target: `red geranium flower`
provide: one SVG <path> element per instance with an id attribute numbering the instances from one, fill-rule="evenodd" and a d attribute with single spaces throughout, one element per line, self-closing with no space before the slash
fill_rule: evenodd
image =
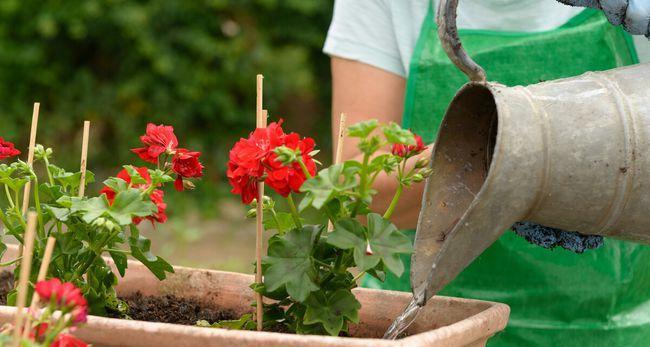
<path id="1" fill-rule="evenodd" d="M 392 148 L 392 154 L 398 156 L 405 158 L 409 158 L 413 156 L 417 155 L 423 152 L 426 148 L 428 147 L 424 146 L 422 138 L 418 135 L 414 135 L 416 141 L 416 145 L 394 144 Z"/>
<path id="2" fill-rule="evenodd" d="M 157 206 L 158 210 L 154 215 L 146 217 L 145 219 L 150 220 L 152 223 L 157 222 L 162 224 L 166 222 L 168 217 L 167 218 L 166 211 L 167 205 L 164 201 L 164 191 L 158 189 L 154 189 L 150 196 L 152 202 Z M 143 184 L 134 185 L 134 188 L 145 190 L 151 186 L 152 181 L 147 168 L 145 167 L 140 167 L 136 169 L 140 175 L 147 183 Z M 111 205 L 116 197 L 116 192 L 108 186 L 101 189 L 100 194 L 105 194 Z M 118 173 L 116 177 L 123 180 L 128 184 L 131 184 L 131 178 L 126 169 L 124 169 Z M 133 222 L 138 225 L 143 219 L 139 217 L 134 217 Z"/>
<path id="3" fill-rule="evenodd" d="M 87 347 L 88 345 L 83 341 L 71 335 L 67 334 L 59 334 L 51 345 L 51 347 Z"/>
<path id="4" fill-rule="evenodd" d="M 284 144 L 284 139 L 286 135 L 281 127 L 282 121 L 269 124 L 267 128 L 259 128 L 252 132 L 248 138 L 239 140 L 230 151 L 227 174 L 230 183 L 233 188 L 231 192 L 241 196 L 243 203 L 249 204 L 254 200 L 257 195 L 257 185 L 259 181 L 264 180 L 265 168 L 273 149 Z"/>
<path id="5" fill-rule="evenodd" d="M 49 323 L 41 323 L 32 329 L 33 330 L 29 333 L 29 337 L 33 339 L 39 339 L 45 335 L 49 327 Z M 25 327 L 25 329 L 30 329 L 30 327 Z"/>
<path id="6" fill-rule="evenodd" d="M 44 301 L 49 301 L 53 299 L 60 305 L 65 307 L 82 308 L 87 308 L 87 303 L 81 292 L 81 290 L 71 283 L 62 283 L 57 277 L 49 280 L 41 281 L 36 284 L 35 289 L 39 296 Z"/>
<path id="7" fill-rule="evenodd" d="M 0 160 L 9 158 L 14 157 L 20 154 L 21 152 L 15 148 L 15 146 L 13 143 L 6 141 L 1 137 L 0 138 Z"/>
<path id="8" fill-rule="evenodd" d="M 176 189 L 179 191 L 183 191 L 183 178 L 197 178 L 203 176 L 203 169 L 204 167 L 199 160 L 201 153 L 187 150 L 188 149 L 178 148 L 174 156 L 172 162 L 172 169 L 178 176 L 174 184 Z"/>
<path id="9" fill-rule="evenodd" d="M 178 146 L 178 140 L 174 133 L 174 129 L 172 126 L 158 125 L 148 123 L 146 130 L 146 134 L 140 137 L 141 142 L 145 145 L 144 147 L 132 149 L 132 152 L 136 153 L 141 159 L 151 163 L 157 164 L 159 156 L 164 153 L 172 154 Z"/>
<path id="10" fill-rule="evenodd" d="M 275 153 L 271 153 L 267 165 L 267 178 L 265 181 L 269 186 L 282 196 L 286 197 L 292 192 L 299 192 L 302 185 L 307 178 L 299 163 L 295 162 L 288 167 L 279 162 Z M 311 176 L 314 176 L 316 171 L 316 165 L 310 154 L 314 150 L 315 142 L 312 138 L 307 138 L 301 139 L 297 133 L 292 133 L 285 136 L 284 145 L 288 148 L 295 150 L 300 150 L 302 160 Z"/>

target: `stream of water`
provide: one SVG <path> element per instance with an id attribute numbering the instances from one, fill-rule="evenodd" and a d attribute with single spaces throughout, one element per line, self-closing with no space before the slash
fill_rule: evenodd
<path id="1" fill-rule="evenodd" d="M 420 311 L 423 306 L 422 301 L 419 297 L 414 297 L 408 305 L 400 316 L 398 316 L 388 329 L 384 335 L 383 339 L 394 340 L 398 338 L 416 319 Z"/>

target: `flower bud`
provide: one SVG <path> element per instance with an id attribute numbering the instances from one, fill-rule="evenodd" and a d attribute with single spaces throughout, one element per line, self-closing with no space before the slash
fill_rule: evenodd
<path id="1" fill-rule="evenodd" d="M 422 158 L 418 159 L 415 165 L 415 168 L 418 169 L 424 168 L 428 166 L 429 164 L 429 159 L 427 158 Z"/>
<path id="2" fill-rule="evenodd" d="M 286 166 L 298 161 L 301 155 L 300 149 L 291 149 L 285 146 L 280 146 L 276 148 L 275 147 L 274 152 L 277 156 L 276 160 Z"/>
<path id="3" fill-rule="evenodd" d="M 251 208 L 253 209 L 248 210 L 246 214 L 246 218 L 256 218 L 257 212 L 256 208 Z"/>
<path id="4" fill-rule="evenodd" d="M 366 255 L 370 256 L 374 254 L 374 253 L 369 242 L 367 242 Z"/>
<path id="5" fill-rule="evenodd" d="M 420 183 L 420 182 L 424 181 L 424 177 L 419 173 L 417 173 L 412 176 L 412 182 L 416 183 Z"/>
<path id="6" fill-rule="evenodd" d="M 427 178 L 432 175 L 433 171 L 433 169 L 429 168 L 424 168 L 418 172 L 422 177 Z"/>
<path id="7" fill-rule="evenodd" d="M 183 180 L 183 188 L 186 190 L 194 190 L 196 187 L 194 183 L 188 180 Z"/>

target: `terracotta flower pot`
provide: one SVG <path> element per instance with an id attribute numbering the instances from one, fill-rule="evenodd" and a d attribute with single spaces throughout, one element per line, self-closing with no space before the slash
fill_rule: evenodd
<path id="1" fill-rule="evenodd" d="M 379 340 L 394 318 L 398 316 L 411 299 L 410 293 L 364 289 L 356 289 L 355 294 L 363 306 L 360 312 L 361 324 L 351 327 L 351 334 L 355 338 L 347 338 L 320 336 L 306 336 L 265 332 L 238 331 L 106 318 L 90 316 L 86 325 L 73 334 L 96 346 L 180 347 L 253 346 L 277 347 L 306 346 L 312 347 L 329 346 L 442 346 L 446 347 L 461 346 L 484 346 L 488 338 L 506 327 L 510 309 L 506 304 L 438 296 L 433 298 L 421 312 L 417 320 L 406 332 L 411 336 L 395 341 Z M 255 280 L 251 275 L 209 270 L 175 267 L 176 273 L 171 275 L 164 281 L 158 281 L 140 262 L 130 261 L 125 277 L 121 279 L 117 289 L 120 296 L 140 292 L 144 295 L 159 295 L 172 294 L 179 297 L 192 298 L 199 300 L 208 306 L 231 311 L 239 315 L 252 312 L 253 292 L 248 286 Z M 14 307 L 0 306 L 0 324 L 13 322 Z M 17 250 L 14 246 L 3 256 L 3 261 L 14 258 Z"/>

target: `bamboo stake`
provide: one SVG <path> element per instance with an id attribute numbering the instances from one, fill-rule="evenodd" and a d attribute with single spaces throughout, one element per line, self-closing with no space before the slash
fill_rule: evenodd
<path id="1" fill-rule="evenodd" d="M 56 240 L 54 237 L 50 236 L 47 241 L 44 253 L 42 262 L 40 266 L 38 275 L 36 283 L 45 280 L 47 275 L 48 270 Z M 35 292 L 32 298 L 31 303 L 26 318 L 24 326 L 25 326 L 22 337 L 24 339 L 28 338 L 30 330 L 31 321 L 32 317 L 30 313 L 34 312 L 38 303 L 39 299 L 38 295 Z"/>
<path id="2" fill-rule="evenodd" d="M 27 286 L 28 286 L 32 262 L 34 237 L 37 221 L 37 216 L 36 212 L 29 212 L 27 218 L 27 227 L 25 237 L 25 246 L 22 255 L 19 283 L 17 289 L 17 310 L 14 319 L 14 328 L 12 346 L 17 347 L 20 339 L 23 326 L 23 311 L 25 306 L 28 289 Z"/>
<path id="3" fill-rule="evenodd" d="M 264 182 L 258 182 L 257 210 L 256 219 L 256 282 L 259 286 L 263 283 L 262 266 L 262 256 L 263 220 L 263 208 L 264 186 Z M 263 108 L 263 75 L 259 74 L 258 73 L 257 78 L 256 95 L 257 93 L 256 104 L 256 122 L 257 128 L 266 128 L 266 121 L 267 113 Z M 256 311 L 257 331 L 263 331 L 263 298 L 261 293 L 256 292 Z"/>
<path id="4" fill-rule="evenodd" d="M 340 164 L 342 160 L 342 154 L 344 142 L 346 134 L 346 119 L 347 117 L 345 113 L 341 113 L 339 121 L 339 129 L 336 148 L 335 149 L 335 153 L 334 164 Z"/>
<path id="5" fill-rule="evenodd" d="M 346 132 L 346 118 L 347 118 L 345 113 L 341 113 L 339 121 L 339 128 L 336 147 L 335 146 L 335 150 L 334 165 L 342 163 L 342 154 Z M 331 221 L 329 221 L 328 226 L 328 230 L 333 230 L 333 225 Z"/>
<path id="6" fill-rule="evenodd" d="M 38 125 L 39 114 L 40 106 L 39 102 L 34 103 L 32 119 L 28 152 L 28 158 L 27 163 L 31 169 L 33 165 L 34 156 L 34 152 L 36 143 L 36 137 Z M 27 212 L 29 204 L 30 198 L 31 182 L 27 182 L 25 185 L 23 199 L 22 212 L 24 216 Z"/>
<path id="7" fill-rule="evenodd" d="M 85 195 L 86 181 L 87 161 L 88 149 L 89 137 L 90 121 L 84 121 L 81 158 L 80 167 L 81 172 L 80 183 L 78 194 L 79 197 L 83 197 Z"/>

